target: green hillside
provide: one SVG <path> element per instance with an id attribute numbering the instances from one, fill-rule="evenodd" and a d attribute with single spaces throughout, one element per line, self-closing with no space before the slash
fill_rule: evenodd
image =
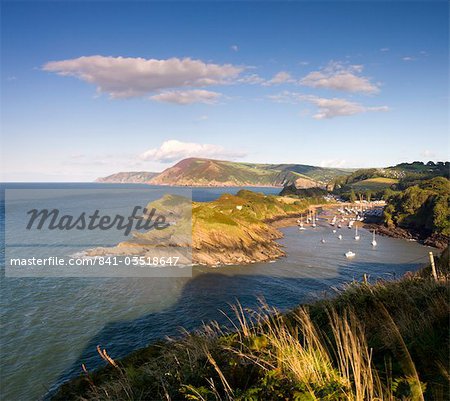
<path id="1" fill-rule="evenodd" d="M 211 186 L 282 186 L 295 183 L 302 188 L 314 187 L 328 182 L 339 175 L 346 174 L 347 170 L 292 164 L 265 164 L 243 163 L 217 160 L 194 158 L 189 158 L 181 161 L 175 165 L 167 169 L 151 180 L 151 184 L 168 185 Z"/>
<path id="2" fill-rule="evenodd" d="M 410 186 L 406 190 L 395 192 L 387 199 L 388 204 L 384 211 L 384 215 L 385 223 L 389 226 L 397 226 L 416 231 L 424 235 L 430 235 L 435 234 L 450 237 L 450 182 L 447 178 L 441 177 L 436 177 L 429 180 L 423 180 L 419 184 Z"/>
<path id="3" fill-rule="evenodd" d="M 359 169 L 348 174 L 336 177 L 332 181 L 334 185 L 334 193 L 339 195 L 345 199 L 349 198 L 352 193 L 360 194 L 364 196 L 370 192 L 372 196 L 386 198 L 391 195 L 392 190 L 403 190 L 411 186 L 420 185 L 423 181 L 439 177 L 449 178 L 449 162 L 430 162 L 426 163 L 420 162 L 415 162 L 411 163 L 402 163 L 395 166 L 384 168 L 379 168 Z"/>

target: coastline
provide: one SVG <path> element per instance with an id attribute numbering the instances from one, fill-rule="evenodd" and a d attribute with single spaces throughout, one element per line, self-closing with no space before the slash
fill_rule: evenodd
<path id="1" fill-rule="evenodd" d="M 377 223 L 371 222 L 373 223 L 366 223 L 362 226 L 365 228 L 372 231 L 374 230 L 377 235 L 385 236 L 393 238 L 397 238 L 404 239 L 410 241 L 416 241 L 421 244 L 427 246 L 433 247 L 437 249 L 441 250 L 445 249 L 448 245 L 449 240 L 446 236 L 438 234 L 432 234 L 428 236 L 418 232 L 411 230 L 404 229 L 400 227 L 388 227 L 381 222 Z"/>

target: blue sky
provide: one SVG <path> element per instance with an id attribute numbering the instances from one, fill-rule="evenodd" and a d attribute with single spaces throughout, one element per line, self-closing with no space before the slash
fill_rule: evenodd
<path id="1" fill-rule="evenodd" d="M 348 167 L 388 166 L 404 161 L 448 160 L 448 2 L 430 2 L 166 2 L 2 2 L 1 19 L 2 181 L 83 181 L 120 171 L 160 171 L 184 157 L 199 156 L 262 163 L 293 163 Z"/>

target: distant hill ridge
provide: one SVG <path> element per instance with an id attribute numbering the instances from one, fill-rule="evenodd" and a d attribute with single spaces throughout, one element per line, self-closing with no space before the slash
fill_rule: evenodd
<path id="1" fill-rule="evenodd" d="M 96 182 L 105 183 L 147 183 L 154 177 L 160 173 L 149 172 L 145 172 L 141 171 L 142 172 L 121 172 L 104 177 L 96 179 Z"/>
<path id="2" fill-rule="evenodd" d="M 325 168 L 307 165 L 295 164 L 263 164 L 236 162 L 199 158 L 187 158 L 159 173 L 147 173 L 155 175 L 146 180 L 143 172 L 139 173 L 120 173 L 104 178 L 98 179 L 97 182 L 144 182 L 157 185 L 196 186 L 266 186 L 281 187 L 294 184 L 299 188 L 310 188 L 325 185 L 336 177 L 350 172 L 351 170 L 331 168 Z M 142 181 L 127 181 L 127 179 L 133 180 L 142 179 Z"/>

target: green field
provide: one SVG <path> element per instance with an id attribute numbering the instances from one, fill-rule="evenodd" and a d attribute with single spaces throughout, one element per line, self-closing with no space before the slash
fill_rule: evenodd
<path id="1" fill-rule="evenodd" d="M 393 185 L 398 183 L 400 180 L 396 179 L 381 177 L 377 177 L 375 178 L 371 178 L 353 183 L 351 184 L 351 188 L 358 191 L 367 190 L 379 191 L 390 187 Z"/>

